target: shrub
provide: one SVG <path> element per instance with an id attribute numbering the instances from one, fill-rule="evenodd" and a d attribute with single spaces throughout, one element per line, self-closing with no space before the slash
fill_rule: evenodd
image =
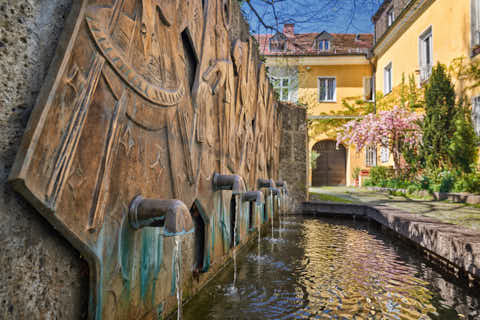
<path id="1" fill-rule="evenodd" d="M 353 180 L 357 180 L 359 177 L 361 169 L 358 167 L 354 168 L 353 171 L 352 176 Z"/>
<path id="2" fill-rule="evenodd" d="M 455 183 L 453 190 L 457 192 L 466 192 L 480 194 L 480 174 L 477 172 L 473 172 L 471 173 L 465 174 L 458 178 L 456 182 Z"/>
<path id="3" fill-rule="evenodd" d="M 366 187 L 375 186 L 372 182 L 372 180 L 370 179 L 365 179 L 363 182 L 363 186 L 368 186 Z"/>
<path id="4" fill-rule="evenodd" d="M 436 170 L 431 173 L 430 178 L 431 183 L 430 184 L 429 190 L 436 192 L 448 192 L 452 191 L 453 188 L 456 180 L 457 180 L 457 175 L 454 173 L 450 171 L 442 171 Z"/>
<path id="5" fill-rule="evenodd" d="M 370 169 L 369 178 L 370 179 L 372 184 L 375 185 L 384 187 L 386 186 L 382 184 L 386 184 L 387 180 L 389 180 L 390 176 L 390 175 L 387 168 L 385 167 L 379 166 L 375 166 L 377 167 L 373 167 Z"/>
<path id="6" fill-rule="evenodd" d="M 460 101 L 454 123 L 455 127 L 455 131 L 449 145 L 450 156 L 453 167 L 466 173 L 472 172 L 472 165 L 477 162 L 478 154 L 478 147 L 477 149 L 478 140 L 472 124 L 471 112 L 467 105 Z"/>

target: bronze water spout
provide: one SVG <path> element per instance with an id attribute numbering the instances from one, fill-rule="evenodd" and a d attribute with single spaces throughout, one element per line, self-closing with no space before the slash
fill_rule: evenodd
<path id="1" fill-rule="evenodd" d="M 232 190 L 234 194 L 238 194 L 245 191 L 246 189 L 245 184 L 242 177 L 238 175 L 225 175 L 217 174 L 217 172 L 214 176 L 213 181 L 214 190 Z"/>
<path id="2" fill-rule="evenodd" d="M 242 201 L 247 202 L 256 202 L 257 204 L 260 203 L 264 203 L 264 197 L 262 192 L 260 191 L 248 191 L 250 192 L 245 192 L 242 196 Z"/>
<path id="3" fill-rule="evenodd" d="M 276 186 L 274 181 L 271 179 L 258 179 L 257 182 L 258 188 L 274 188 Z"/>
<path id="4" fill-rule="evenodd" d="M 131 203 L 129 210 L 129 219 L 131 226 L 135 229 L 140 229 L 144 227 L 165 227 L 165 236 L 174 236 L 193 232 L 194 226 L 189 210 L 183 202 L 178 200 L 147 199 L 138 194 Z"/>

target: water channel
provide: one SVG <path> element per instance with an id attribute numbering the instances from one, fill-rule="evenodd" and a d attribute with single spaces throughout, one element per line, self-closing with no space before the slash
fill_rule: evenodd
<path id="1" fill-rule="evenodd" d="M 273 236 L 269 231 L 249 249 L 238 254 L 235 273 L 231 264 L 226 268 L 183 308 L 183 319 L 195 320 L 210 319 L 480 319 L 480 291 L 465 288 L 448 280 L 431 268 L 429 263 L 411 247 L 382 233 L 375 225 L 365 222 L 330 219 L 310 219 L 299 217 L 287 217 L 276 223 Z"/>

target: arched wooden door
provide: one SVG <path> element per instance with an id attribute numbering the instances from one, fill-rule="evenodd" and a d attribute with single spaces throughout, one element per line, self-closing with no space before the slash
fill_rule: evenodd
<path id="1" fill-rule="evenodd" d="M 340 145 L 337 151 L 336 142 L 331 140 L 325 140 L 317 143 L 313 146 L 313 150 L 319 154 L 319 156 L 316 161 L 316 166 L 312 171 L 312 186 L 331 186 L 346 185 L 346 150 L 344 146 Z"/>

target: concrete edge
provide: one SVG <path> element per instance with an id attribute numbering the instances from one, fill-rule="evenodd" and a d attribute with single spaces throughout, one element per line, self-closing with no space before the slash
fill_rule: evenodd
<path id="1" fill-rule="evenodd" d="M 436 192 L 430 192 L 426 190 L 420 190 L 422 191 L 417 191 L 412 194 L 416 196 L 423 197 L 432 196 L 435 200 L 439 201 L 448 200 L 455 203 L 480 204 L 480 195 L 464 192 L 458 193 Z M 387 192 L 389 193 L 394 192 L 398 192 L 408 194 L 408 189 L 399 189 L 379 187 L 366 187 L 366 189 L 370 191 L 381 192 Z"/>
<path id="2" fill-rule="evenodd" d="M 400 236 L 409 240 L 431 254 L 451 270 L 457 268 L 464 273 L 468 273 L 476 281 L 480 280 L 480 232 L 469 229 L 418 214 L 410 213 L 399 209 L 383 206 L 373 206 L 361 204 L 350 204 L 315 201 L 302 202 L 297 214 L 303 215 L 331 217 L 335 216 L 356 217 L 373 220 Z"/>

